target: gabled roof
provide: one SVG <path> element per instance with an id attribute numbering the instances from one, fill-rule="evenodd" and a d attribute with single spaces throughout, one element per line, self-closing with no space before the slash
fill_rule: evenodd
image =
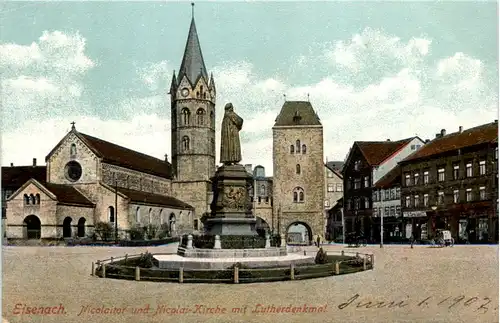
<path id="1" fill-rule="evenodd" d="M 196 29 L 194 17 L 193 16 L 191 22 L 183 58 L 177 79 L 180 82 L 185 75 L 193 86 L 198 82 L 198 79 L 202 76 L 205 78 L 206 82 L 209 82 L 208 74 L 205 65 Z"/>
<path id="2" fill-rule="evenodd" d="M 310 102 L 306 101 L 286 101 L 282 107 L 280 112 L 275 121 L 274 126 L 283 126 L 306 125 L 321 125 L 320 119 L 314 110 Z"/>
<path id="3" fill-rule="evenodd" d="M 49 183 L 45 183 L 44 186 L 51 192 L 55 195 L 59 204 L 66 204 L 75 205 L 73 204 L 81 205 L 94 206 L 94 204 L 89 200 L 79 191 L 74 187 L 70 185 L 57 184 Z"/>
<path id="4" fill-rule="evenodd" d="M 342 174 L 341 174 L 344 163 L 341 161 L 330 161 L 325 163 L 325 167 L 326 167 L 339 177 L 342 178 L 343 178 Z"/>
<path id="5" fill-rule="evenodd" d="M 52 150 L 46 157 L 46 161 L 60 146 L 71 133 L 75 134 L 78 138 L 88 146 L 90 150 L 100 158 L 103 162 L 149 174 L 169 179 L 171 179 L 171 164 L 166 161 L 123 147 L 101 139 L 79 132 L 73 128 Z"/>
<path id="6" fill-rule="evenodd" d="M 384 189 L 392 187 L 397 185 L 401 183 L 400 179 L 401 175 L 401 167 L 398 165 L 393 168 L 375 183 L 374 186 L 375 188 Z"/>
<path id="7" fill-rule="evenodd" d="M 403 163 L 420 159 L 427 158 L 451 151 L 488 143 L 497 144 L 498 140 L 498 122 L 494 122 L 475 127 L 459 132 L 451 133 L 442 137 L 436 138 L 425 145 L 417 151 L 410 155 L 399 163 Z"/>
<path id="8" fill-rule="evenodd" d="M 190 209 L 190 210 L 194 208 L 192 206 L 173 197 L 167 196 L 146 192 L 128 189 L 118 187 L 117 190 L 129 198 L 131 202 L 135 202 L 154 205 L 167 206 L 175 208 Z"/>
<path id="9" fill-rule="evenodd" d="M 6 188 L 16 190 L 25 184 L 28 180 L 32 178 L 36 180 L 41 183 L 45 183 L 46 179 L 46 166 L 13 166 L 11 167 L 1 167 L 2 178 L 1 182 L 2 188 Z"/>
<path id="10" fill-rule="evenodd" d="M 411 141 L 417 137 L 413 137 L 395 141 L 357 141 L 353 144 L 358 146 L 361 152 L 370 166 L 377 166 L 381 164 L 388 158 L 397 152 L 411 142 Z"/>
<path id="11" fill-rule="evenodd" d="M 8 200 L 10 200 L 14 198 L 28 186 L 32 183 L 34 185 L 52 199 L 57 201 L 58 204 L 69 205 L 78 205 L 85 206 L 94 207 L 94 204 L 89 200 L 79 191 L 74 187 L 70 185 L 57 184 L 49 183 L 40 183 L 35 179 L 31 178 L 16 190 L 12 196 L 10 196 Z"/>

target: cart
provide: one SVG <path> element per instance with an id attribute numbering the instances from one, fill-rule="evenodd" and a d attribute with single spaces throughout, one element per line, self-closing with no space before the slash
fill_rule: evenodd
<path id="1" fill-rule="evenodd" d="M 437 232 L 436 241 L 437 245 L 441 246 L 442 247 L 448 246 L 452 247 L 454 244 L 454 240 L 451 235 L 451 232 L 448 230 L 438 230 Z"/>

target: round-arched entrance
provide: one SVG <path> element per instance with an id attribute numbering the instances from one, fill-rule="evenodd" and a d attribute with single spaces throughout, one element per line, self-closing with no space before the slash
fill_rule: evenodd
<path id="1" fill-rule="evenodd" d="M 286 234 L 286 238 L 287 244 L 294 245 L 309 245 L 312 240 L 312 231 L 310 227 L 307 223 L 298 221 L 292 223 L 288 226 Z"/>
<path id="2" fill-rule="evenodd" d="M 265 237 L 266 233 L 268 233 L 270 232 L 270 228 L 268 223 L 263 219 L 260 217 L 256 216 L 256 230 L 259 236 L 264 237 Z"/>
<path id="3" fill-rule="evenodd" d="M 77 231 L 78 237 L 84 237 L 85 235 L 85 225 L 86 219 L 82 217 L 78 220 Z"/>
<path id="4" fill-rule="evenodd" d="M 28 239 L 40 239 L 41 235 L 41 222 L 39 218 L 37 216 L 33 215 L 28 215 L 24 220 L 24 225 L 26 229 L 25 232 L 25 238 Z"/>
<path id="5" fill-rule="evenodd" d="M 71 226 L 72 218 L 70 217 L 66 217 L 63 222 L 63 236 L 64 238 L 68 238 L 72 236 L 72 230 Z"/>

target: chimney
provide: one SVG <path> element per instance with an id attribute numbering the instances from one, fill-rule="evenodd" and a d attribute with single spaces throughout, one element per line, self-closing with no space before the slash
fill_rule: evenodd
<path id="1" fill-rule="evenodd" d="M 166 154 L 164 155 L 165 159 L 165 162 L 168 162 L 168 154 Z"/>
<path id="2" fill-rule="evenodd" d="M 12 163 L 10 163 L 10 167 L 13 167 L 15 165 Z"/>
<path id="3" fill-rule="evenodd" d="M 425 139 L 425 142 L 426 144 L 430 142 L 430 140 L 429 139 Z"/>
<path id="4" fill-rule="evenodd" d="M 33 167 L 35 167 L 37 163 L 37 162 L 36 158 L 33 158 Z"/>
<path id="5" fill-rule="evenodd" d="M 459 133 L 462 133 L 463 129 L 463 126 L 459 126 Z"/>
<path id="6" fill-rule="evenodd" d="M 441 136 L 445 136 L 446 134 L 446 130 L 445 129 L 441 129 Z"/>
<path id="7" fill-rule="evenodd" d="M 440 138 L 441 136 L 440 132 L 439 134 L 438 132 L 435 136 L 435 138 Z"/>

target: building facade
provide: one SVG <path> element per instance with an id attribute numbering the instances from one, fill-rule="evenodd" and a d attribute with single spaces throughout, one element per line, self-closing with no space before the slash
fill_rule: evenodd
<path id="1" fill-rule="evenodd" d="M 459 131 L 447 135 L 444 129 L 427 145 L 401 162 L 402 175 L 401 182 L 402 187 L 401 196 L 403 216 L 408 222 L 408 229 L 416 239 L 432 239 L 435 235 L 437 229 L 449 229 L 456 242 L 498 242 L 498 122 L 494 122 L 465 130 L 460 127 Z"/>
<path id="2" fill-rule="evenodd" d="M 325 229 L 324 212 L 325 187 L 324 180 L 323 131 L 323 127 L 310 102 L 302 101 L 286 101 L 281 110 L 272 129 L 273 134 L 273 218 L 271 222 L 275 224 L 275 228 L 279 233 L 296 232 L 295 227 L 305 227 L 307 238 L 300 242 L 309 243 L 317 235 L 324 236 Z"/>
<path id="3" fill-rule="evenodd" d="M 408 156 L 411 152 L 419 149 L 424 143 L 419 137 L 413 137 L 397 141 L 359 141 L 355 142 L 350 150 L 343 169 L 344 185 L 344 222 L 346 234 L 351 233 L 355 233 L 359 235 L 363 235 L 370 241 L 376 241 L 377 229 L 380 225 L 379 221 L 374 219 L 372 210 L 373 184 L 385 175 L 403 159 Z"/>
<path id="4" fill-rule="evenodd" d="M 333 207 L 328 210 L 325 239 L 329 241 L 334 241 L 338 243 L 342 243 L 344 234 L 343 229 L 343 198 L 340 198 Z"/>

